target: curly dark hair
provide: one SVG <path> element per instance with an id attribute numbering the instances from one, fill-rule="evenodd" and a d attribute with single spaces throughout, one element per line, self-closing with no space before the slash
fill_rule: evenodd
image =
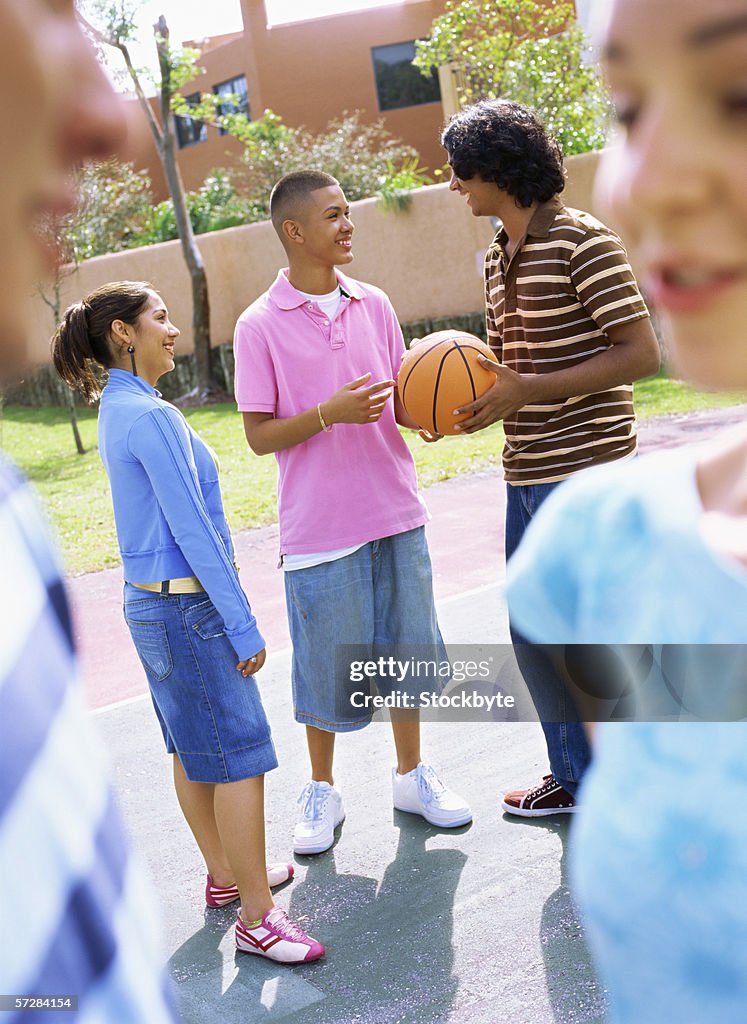
<path id="1" fill-rule="evenodd" d="M 562 153 L 556 140 L 548 134 L 538 116 L 530 109 L 512 100 L 479 101 L 452 116 L 442 134 L 441 142 L 449 154 L 449 162 L 456 176 L 466 181 L 478 176 L 484 181 L 493 182 L 514 198 L 519 206 L 528 207 L 535 201 L 544 202 L 563 190 L 565 183 Z"/>

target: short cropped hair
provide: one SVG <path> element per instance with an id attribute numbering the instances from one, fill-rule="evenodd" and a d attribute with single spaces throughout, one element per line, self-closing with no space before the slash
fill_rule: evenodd
<path id="1" fill-rule="evenodd" d="M 313 170 L 300 170 L 286 174 L 273 187 L 270 198 L 270 213 L 273 226 L 282 239 L 282 224 L 284 220 L 298 216 L 299 206 L 303 203 L 310 193 L 322 188 L 338 185 L 337 179 L 325 172 Z"/>
<path id="2" fill-rule="evenodd" d="M 558 143 L 546 130 L 538 116 L 530 109 L 513 101 L 497 100 L 480 102 L 464 108 L 452 116 L 442 134 L 442 143 L 449 155 L 449 162 L 456 176 L 466 181 L 478 176 L 485 181 L 494 183 L 514 198 L 520 207 L 529 207 L 534 202 L 545 202 L 564 189 L 565 181 L 562 154 Z"/>

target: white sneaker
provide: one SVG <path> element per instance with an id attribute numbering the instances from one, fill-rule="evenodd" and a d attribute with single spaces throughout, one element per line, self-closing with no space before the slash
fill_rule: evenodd
<path id="1" fill-rule="evenodd" d="M 443 828 L 453 828 L 466 824 L 472 820 L 472 815 L 469 805 L 458 795 L 445 787 L 432 767 L 421 762 L 412 771 L 405 775 L 399 775 L 396 768 L 392 769 L 393 802 L 395 809 L 406 812 L 420 815 L 431 824 Z"/>
<path id="2" fill-rule="evenodd" d="M 327 782 L 311 781 L 303 789 L 298 800 L 301 809 L 294 833 L 294 852 L 300 854 L 312 854 L 324 852 L 330 848 L 334 841 L 334 830 L 346 818 L 341 793 Z"/>

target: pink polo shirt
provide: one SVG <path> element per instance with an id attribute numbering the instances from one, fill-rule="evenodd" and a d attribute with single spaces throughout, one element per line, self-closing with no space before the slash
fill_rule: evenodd
<path id="1" fill-rule="evenodd" d="M 315 407 L 354 379 L 371 371 L 371 382 L 396 378 L 404 349 L 402 334 L 390 301 L 381 290 L 337 274 L 343 295 L 337 314 L 331 321 L 314 302 L 309 302 L 289 282 L 284 269 L 267 292 L 258 298 L 239 318 L 234 335 L 235 391 L 239 411 L 271 412 L 276 418 L 287 418 Z M 331 432 L 321 432 L 305 442 L 275 454 L 279 465 L 279 502 L 280 548 L 282 553 L 301 554 L 333 550 L 393 535 L 424 525 L 429 515 L 419 495 L 413 458 L 396 425 L 391 399 L 377 424 L 335 424 Z"/>

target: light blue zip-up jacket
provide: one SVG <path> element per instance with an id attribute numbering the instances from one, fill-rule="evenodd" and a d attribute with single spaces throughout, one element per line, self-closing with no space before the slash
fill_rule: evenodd
<path id="1" fill-rule="evenodd" d="M 226 632 L 240 660 L 250 658 L 265 646 L 233 563 L 233 546 L 223 508 L 217 469 L 212 453 L 188 424 L 180 411 L 162 398 L 150 384 L 124 370 L 112 368 L 101 398 L 98 429 L 100 454 L 110 481 L 117 534 L 126 580 L 131 583 L 150 583 L 196 575 L 224 621 Z"/>

